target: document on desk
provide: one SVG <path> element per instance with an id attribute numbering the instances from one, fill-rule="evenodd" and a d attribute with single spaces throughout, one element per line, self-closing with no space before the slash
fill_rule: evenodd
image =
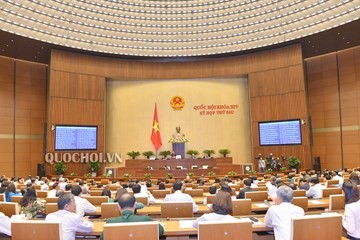
<path id="1" fill-rule="evenodd" d="M 324 204 L 324 202 L 317 200 L 307 200 L 313 204 Z"/>
<path id="2" fill-rule="evenodd" d="M 179 223 L 179 228 L 193 228 L 193 223 L 196 221 L 194 220 L 180 220 Z"/>
<path id="3" fill-rule="evenodd" d="M 155 204 L 159 204 L 164 202 L 164 199 L 155 199 Z"/>
<path id="4" fill-rule="evenodd" d="M 260 208 L 268 208 L 269 206 L 267 204 L 263 203 L 256 203 L 255 205 Z"/>

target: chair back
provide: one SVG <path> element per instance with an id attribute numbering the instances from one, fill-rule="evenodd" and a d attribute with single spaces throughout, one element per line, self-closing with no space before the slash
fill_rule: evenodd
<path id="1" fill-rule="evenodd" d="M 339 180 L 337 179 L 333 180 L 328 180 L 327 183 L 327 187 L 329 188 L 333 187 L 337 187 L 339 186 L 335 186 L 333 185 L 338 185 L 339 184 Z"/>
<path id="2" fill-rule="evenodd" d="M 260 191 L 267 191 L 268 190 L 266 186 L 258 186 L 257 188 L 253 188 L 253 190 Z"/>
<path id="3" fill-rule="evenodd" d="M 191 202 L 165 202 L 161 203 L 161 218 L 174 218 L 189 217 L 193 217 L 193 203 Z"/>
<path id="4" fill-rule="evenodd" d="M 268 199 L 268 192 L 266 191 L 255 191 L 251 192 L 245 192 L 245 198 L 251 199 L 252 202 L 263 202 L 263 201 Z"/>
<path id="5" fill-rule="evenodd" d="M 198 189 L 202 189 L 204 193 L 205 191 L 205 193 L 209 192 L 209 190 L 210 186 L 198 186 Z"/>
<path id="6" fill-rule="evenodd" d="M 38 198 L 45 198 L 43 199 L 47 198 L 48 191 L 44 190 L 37 190 L 36 193 Z"/>
<path id="7" fill-rule="evenodd" d="M 206 203 L 208 204 L 212 204 L 213 203 L 216 196 L 216 194 L 210 194 L 212 195 L 207 195 L 206 198 Z"/>
<path id="8" fill-rule="evenodd" d="M 240 239 L 239 237 L 241 236 L 241 240 L 252 240 L 252 223 L 249 221 L 224 222 L 217 221 L 215 222 L 208 221 L 210 222 L 199 222 L 198 231 L 198 240 L 207 240 L 212 239 L 227 240 Z"/>
<path id="9" fill-rule="evenodd" d="M 118 203 L 102 203 L 101 206 L 101 218 L 106 218 L 119 217 L 121 214 Z"/>
<path id="10" fill-rule="evenodd" d="M 105 224 L 103 229 L 103 233 L 104 239 L 109 240 L 118 240 L 121 235 L 121 240 L 141 240 L 145 239 L 150 240 L 159 240 L 159 226 L 157 221 L 151 221 L 149 222 L 141 222 L 121 223 L 117 223 Z"/>
<path id="11" fill-rule="evenodd" d="M 58 197 L 47 197 L 46 199 L 46 203 L 57 203 L 58 201 Z"/>
<path id="12" fill-rule="evenodd" d="M 5 194 L 0 194 L 0 202 L 5 202 L 6 201 L 6 197 Z"/>
<path id="13" fill-rule="evenodd" d="M 334 194 L 329 196 L 329 209 L 330 211 L 337 210 L 343 210 L 345 207 L 345 195 L 343 194 Z"/>
<path id="14" fill-rule="evenodd" d="M 107 185 L 109 183 L 109 179 L 101 179 L 101 184 L 103 185 Z"/>
<path id="15" fill-rule="evenodd" d="M 13 195 L 15 196 L 11 196 L 11 202 L 19 203 L 20 205 L 21 200 L 23 197 L 24 196 Z"/>
<path id="16" fill-rule="evenodd" d="M 58 208 L 57 203 L 45 203 L 45 214 L 47 215 L 54 212 L 58 211 Z"/>
<path id="17" fill-rule="evenodd" d="M 90 197 L 91 196 L 101 196 L 103 190 L 94 190 L 93 189 L 89 190 Z"/>
<path id="18" fill-rule="evenodd" d="M 166 189 L 164 190 L 153 190 L 152 195 L 153 193 L 154 198 L 158 199 L 161 198 L 166 198 L 164 197 L 168 194 L 170 194 L 170 190 L 166 190 Z"/>
<path id="19" fill-rule="evenodd" d="M 326 188 L 322 189 L 322 197 L 325 198 L 329 197 L 330 195 L 337 194 L 342 194 L 342 190 L 341 188 L 337 188 L 333 187 L 335 188 Z"/>
<path id="20" fill-rule="evenodd" d="M 24 221 L 15 221 L 11 223 L 11 230 L 12 234 L 11 239 L 14 240 L 47 240 L 51 238 L 53 240 L 62 240 L 63 238 L 61 226 L 60 222 L 41 221 L 35 220 L 28 220 Z"/>
<path id="21" fill-rule="evenodd" d="M 136 197 L 136 202 L 138 202 L 143 203 L 146 207 L 148 204 L 148 197 Z"/>
<path id="22" fill-rule="evenodd" d="M 252 214 L 251 207 L 251 199 L 235 199 L 237 200 L 232 200 L 232 215 L 235 216 L 246 215 L 250 215 Z"/>
<path id="23" fill-rule="evenodd" d="M 298 189 L 300 190 L 296 190 L 292 191 L 294 192 L 294 197 L 301 197 L 306 196 L 306 190 Z"/>
<path id="24" fill-rule="evenodd" d="M 332 214 L 316 215 L 308 215 L 301 217 L 293 217 L 291 225 L 291 240 L 316 239 L 337 240 L 342 239 L 342 216 L 338 214 Z"/>
<path id="25" fill-rule="evenodd" d="M 19 204 L 15 202 L 0 202 L 0 212 L 5 213 L 3 214 L 11 218 L 11 216 L 20 214 L 19 213 Z"/>
<path id="26" fill-rule="evenodd" d="M 85 199 L 87 199 L 91 204 L 96 205 L 101 205 L 103 203 L 108 203 L 109 199 L 109 197 L 107 196 L 86 196 Z"/>
<path id="27" fill-rule="evenodd" d="M 202 197 L 203 195 L 203 191 L 204 193 L 203 189 L 185 189 L 185 193 L 190 195 L 192 197 Z"/>
<path id="28" fill-rule="evenodd" d="M 293 204 L 302 208 L 303 208 L 303 209 L 305 212 L 308 211 L 308 198 L 306 197 L 294 197 L 292 203 Z"/>

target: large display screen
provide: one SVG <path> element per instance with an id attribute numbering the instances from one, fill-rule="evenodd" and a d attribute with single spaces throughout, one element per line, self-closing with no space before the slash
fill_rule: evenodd
<path id="1" fill-rule="evenodd" d="M 59 125 L 55 125 L 55 150 L 97 150 L 97 126 L 89 126 Z"/>
<path id="2" fill-rule="evenodd" d="M 260 122 L 258 123 L 259 129 L 259 136 L 260 146 L 288 145 L 302 145 L 301 126 L 300 119 L 295 119 L 293 120 L 286 120 L 276 121 Z"/>

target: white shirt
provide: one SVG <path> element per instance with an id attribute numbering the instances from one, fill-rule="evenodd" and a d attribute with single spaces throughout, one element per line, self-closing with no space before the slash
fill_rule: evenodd
<path id="1" fill-rule="evenodd" d="M 0 233 L 3 233 L 9 236 L 11 236 L 11 225 L 10 218 L 6 216 L 2 213 L 0 211 Z"/>
<path id="2" fill-rule="evenodd" d="M 50 190 L 49 189 L 49 186 L 48 185 L 44 183 L 45 184 L 41 185 L 41 190 L 46 191 Z"/>
<path id="3" fill-rule="evenodd" d="M 360 238 L 360 199 L 356 202 L 351 203 L 345 205 L 345 211 L 343 221 L 343 226 L 347 231 L 348 235 L 349 235 L 355 238 Z"/>
<path id="4" fill-rule="evenodd" d="M 269 208 L 265 216 L 264 222 L 266 226 L 274 228 L 275 240 L 287 240 L 291 239 L 291 219 L 294 217 L 304 216 L 304 210 L 301 208 L 292 204 L 287 202 L 284 202 L 278 205 L 274 205 Z"/>
<path id="5" fill-rule="evenodd" d="M 311 197 L 315 199 L 321 199 L 322 197 L 322 189 L 327 188 L 319 183 L 317 184 L 316 184 L 310 187 L 308 191 L 306 193 L 306 197 Z"/>
<path id="6" fill-rule="evenodd" d="M 92 231 L 94 227 L 93 223 L 89 221 L 85 221 L 80 217 L 76 214 L 65 210 L 59 210 L 56 212 L 48 214 L 45 220 L 46 221 L 58 221 L 62 223 L 63 240 L 75 240 L 75 236 L 76 232 L 81 232 L 85 233 L 88 232 L 92 232 Z"/>
<path id="7" fill-rule="evenodd" d="M 167 194 L 164 200 L 164 202 L 193 202 L 193 212 L 197 212 L 198 211 L 198 207 L 195 202 L 189 194 L 182 193 L 180 190 L 178 190 L 173 193 L 175 194 Z"/>
<path id="8" fill-rule="evenodd" d="M 53 189 L 49 191 L 48 190 L 47 197 L 56 197 L 56 191 L 58 190 L 55 189 Z"/>
<path id="9" fill-rule="evenodd" d="M 199 228 L 198 227 L 199 222 L 210 221 L 228 222 L 240 221 L 241 220 L 230 215 L 223 215 L 215 213 L 209 213 L 207 214 L 203 214 L 201 217 L 197 218 L 193 224 L 194 229 L 195 228 Z"/>
<path id="10" fill-rule="evenodd" d="M 88 200 L 77 196 L 75 196 L 76 212 L 80 217 L 83 217 L 85 213 L 91 213 L 96 211 L 97 210 L 95 206 L 91 204 Z"/>
<path id="11" fill-rule="evenodd" d="M 265 184 L 268 189 L 268 195 L 273 199 L 275 199 L 277 195 L 276 193 L 277 189 L 277 187 L 272 184 L 270 183 L 272 182 L 266 182 L 266 184 Z"/>
<path id="12" fill-rule="evenodd" d="M 330 187 L 335 187 L 333 186 L 341 188 L 344 182 L 344 181 L 343 177 L 336 175 L 331 179 L 334 180 L 339 180 L 339 184 L 335 184 L 332 186 L 327 186 Z"/>

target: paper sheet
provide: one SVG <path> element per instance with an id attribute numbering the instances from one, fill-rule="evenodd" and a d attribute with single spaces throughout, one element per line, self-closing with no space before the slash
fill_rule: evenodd
<path id="1" fill-rule="evenodd" d="M 324 204 L 324 202 L 317 200 L 310 200 L 308 201 L 314 204 Z"/>
<path id="2" fill-rule="evenodd" d="M 263 203 L 259 203 L 255 204 L 257 207 L 262 208 L 268 208 L 269 206 L 267 204 Z"/>
<path id="3" fill-rule="evenodd" d="M 179 223 L 179 228 L 193 228 L 193 223 L 196 221 L 194 220 L 180 220 Z"/>

